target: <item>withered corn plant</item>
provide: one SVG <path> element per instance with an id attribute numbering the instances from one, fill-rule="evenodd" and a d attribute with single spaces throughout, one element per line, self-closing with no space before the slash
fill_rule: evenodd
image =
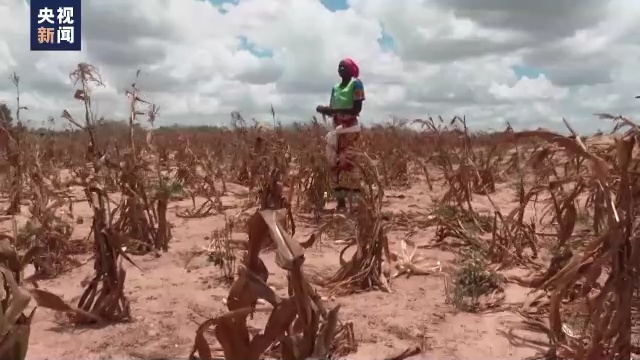
<path id="1" fill-rule="evenodd" d="M 72 205 L 64 199 L 65 191 L 56 176 L 58 172 L 44 157 L 41 150 L 41 141 L 25 127 L 21 124 L 21 111 L 28 109 L 20 103 L 20 77 L 14 73 L 9 77 L 16 90 L 16 125 L 10 119 L 2 118 L 0 127 L 8 166 L 9 184 L 9 205 L 8 214 L 14 215 L 20 212 L 20 205 L 27 204 L 30 216 L 23 228 L 17 233 L 15 246 L 20 250 L 25 250 L 35 246 L 46 250 L 31 260 L 35 268 L 35 277 L 50 277 L 58 275 L 72 265 L 78 263 L 70 256 L 73 252 L 69 241 L 72 230 L 70 214 L 64 209 Z M 8 116 L 2 112 L 3 117 Z"/>
<path id="2" fill-rule="evenodd" d="M 87 148 L 87 157 L 90 162 L 87 168 L 82 171 L 80 182 L 93 212 L 92 229 L 94 244 L 94 278 L 87 284 L 78 304 L 79 308 L 93 316 L 77 315 L 74 320 L 78 322 L 94 322 L 98 319 L 104 321 L 118 321 L 130 319 L 130 309 L 129 302 L 124 293 L 126 274 L 121 262 L 121 257 L 131 261 L 123 251 L 123 235 L 118 233 L 114 229 L 112 220 L 113 214 L 110 208 L 110 200 L 102 184 L 102 175 L 109 170 L 105 165 L 108 160 L 96 146 L 95 135 L 93 129 L 95 125 L 95 117 L 92 110 L 91 97 L 92 88 L 96 86 L 104 86 L 97 68 L 87 63 L 80 63 L 70 75 L 72 82 L 78 87 L 73 97 L 83 102 L 85 111 L 84 125 L 75 120 L 66 109 L 61 116 L 79 128 L 85 131 L 88 139 Z"/>
<path id="3" fill-rule="evenodd" d="M 411 137 L 411 132 L 406 131 L 406 126 L 410 123 L 406 120 L 401 120 L 393 118 L 386 126 L 377 126 L 372 128 L 372 137 L 371 141 L 374 141 L 376 146 L 366 146 L 374 151 L 372 155 L 378 160 L 377 165 L 380 170 L 381 181 L 386 188 L 396 187 L 397 188 L 405 188 L 410 186 L 411 174 L 411 165 L 414 160 L 410 144 L 406 140 Z"/>
<path id="4" fill-rule="evenodd" d="M 170 200 L 180 193 L 183 188 L 175 178 L 175 173 L 168 163 L 168 155 L 166 149 L 159 149 L 154 140 L 154 131 L 148 131 L 146 139 L 146 144 L 151 153 L 155 155 L 156 162 L 151 166 L 155 168 L 157 183 L 157 187 L 151 200 L 157 222 L 156 236 L 154 245 L 156 249 L 168 250 L 170 241 L 172 237 L 172 230 L 173 225 L 167 220 L 167 213 Z M 159 107 L 154 104 L 149 104 L 147 115 L 148 121 L 153 128 L 154 123 L 159 113 Z"/>
<path id="5" fill-rule="evenodd" d="M 22 198 L 23 176 L 24 166 L 22 156 L 22 144 L 24 135 L 26 132 L 21 120 L 21 110 L 28 110 L 28 108 L 21 105 L 20 98 L 20 78 L 15 72 L 9 77 L 16 90 L 16 118 L 17 124 L 10 126 L 7 119 L 1 119 L 4 125 L 3 128 L 8 140 L 6 149 L 6 153 L 10 171 L 9 175 L 10 183 L 10 191 L 9 206 L 5 212 L 9 215 L 14 215 L 20 213 L 20 207 Z"/>
<path id="6" fill-rule="evenodd" d="M 177 216 L 183 218 L 202 218 L 222 213 L 226 209 L 221 200 L 221 197 L 225 190 L 225 184 L 224 179 L 222 179 L 219 159 L 213 156 L 209 150 L 205 150 L 201 153 L 195 153 L 188 142 L 183 157 L 186 162 L 182 162 L 178 169 L 176 174 L 178 181 L 190 188 L 189 192 L 191 197 L 193 208 L 184 210 L 177 213 Z M 205 197 L 205 201 L 196 207 L 196 197 Z M 222 180 L 222 187 L 220 190 L 216 183 L 217 178 Z"/>
<path id="7" fill-rule="evenodd" d="M 140 97 L 141 92 L 136 86 L 140 72 L 138 71 L 134 82 L 126 93 L 129 100 L 129 127 L 128 146 L 120 164 L 107 163 L 119 174 L 118 183 L 122 196 L 117 212 L 118 216 L 114 216 L 112 226 L 115 231 L 126 236 L 127 246 L 133 251 L 140 253 L 146 253 L 153 250 L 168 250 L 169 236 L 170 234 L 166 218 L 166 214 L 169 194 L 161 176 L 158 180 L 161 187 L 155 199 L 153 199 L 148 184 L 144 181 L 148 174 L 153 174 L 151 159 L 146 159 L 137 144 L 133 133 L 138 125 L 138 115 L 147 115 L 150 121 L 154 121 L 157 114 L 157 108 Z M 149 108 L 145 111 L 140 110 L 139 105 L 145 105 Z M 161 218 L 163 226 L 158 228 L 159 218 Z M 159 204 L 155 207 L 154 200 Z"/>
<path id="8" fill-rule="evenodd" d="M 28 208 L 30 216 L 25 225 L 19 232 L 16 241 L 19 249 L 25 249 L 33 247 L 38 247 L 44 250 L 32 259 L 35 270 L 35 276 L 39 278 L 45 277 L 49 278 L 54 277 L 80 263 L 71 256 L 78 252 L 71 241 L 71 237 L 73 230 L 73 222 L 72 203 L 56 195 L 51 188 L 46 185 L 37 159 L 34 170 L 30 175 L 31 185 L 31 200 Z"/>
<path id="9" fill-rule="evenodd" d="M 43 250 L 40 248 L 34 247 L 20 255 L 12 244 L 16 240 L 11 237 L 3 234 L 0 238 L 0 291 L 0 320 L 2 324 L 0 328 L 0 360 L 24 360 L 27 356 L 32 320 L 37 307 L 41 307 L 64 313 L 86 316 L 92 319 L 93 315 L 69 305 L 56 295 L 38 288 L 28 288 L 22 284 L 24 267 L 31 262 L 33 257 Z M 34 299 L 35 306 L 28 311 L 29 306 Z"/>
<path id="10" fill-rule="evenodd" d="M 324 137 L 327 131 L 326 119 L 322 124 L 315 116 L 309 126 L 303 126 L 296 124 L 296 129 L 305 140 L 304 146 L 298 146 L 294 144 L 295 147 L 293 151 L 296 155 L 293 161 L 297 171 L 292 177 L 292 182 L 291 187 L 296 190 L 296 196 L 295 205 L 298 212 L 307 213 L 312 213 L 316 223 L 320 221 L 321 215 L 324 209 L 328 195 L 332 192 L 329 167 L 325 155 L 325 148 Z M 290 203 L 294 200 L 291 197 Z"/>
<path id="11" fill-rule="evenodd" d="M 330 287 L 332 292 L 338 294 L 345 294 L 373 290 L 390 291 L 388 275 L 383 272 L 383 263 L 392 261 L 388 244 L 387 231 L 388 224 L 384 221 L 382 211 L 382 200 L 384 196 L 384 190 L 376 166 L 366 153 L 357 152 L 354 163 L 361 173 L 364 184 L 362 194 L 358 201 L 356 217 L 356 241 L 346 246 L 340 253 L 340 269 L 332 276 L 324 280 L 323 284 Z M 344 260 L 343 256 L 346 250 L 352 246 L 356 246 L 356 251 L 350 260 Z"/>
<path id="12" fill-rule="evenodd" d="M 636 242 L 638 230 L 636 197 L 633 190 L 637 185 L 637 176 L 629 170 L 638 165 L 633 153 L 640 136 L 637 125 L 625 118 L 608 116 L 606 118 L 613 119 L 619 128 L 628 129 L 610 150 L 614 155 L 615 161 L 609 164 L 601 157 L 592 153 L 579 136 L 568 137 L 547 131 L 526 131 L 513 134 L 518 138 L 536 137 L 561 150 L 571 159 L 582 158 L 582 162 L 573 162 L 574 170 L 567 171 L 563 182 L 576 182 L 580 184 L 590 184 L 599 195 L 593 198 L 592 203 L 599 201 L 604 213 L 604 226 L 600 234 L 590 239 L 586 244 L 557 264 L 539 277 L 533 285 L 549 293 L 548 310 L 548 328 L 541 323 L 539 327 L 547 332 L 551 346 L 546 358 L 583 359 L 630 359 L 633 347 L 631 329 L 632 314 L 637 311 L 637 303 L 633 301 L 637 282 L 633 280 L 637 275 L 640 256 Z M 574 194 L 581 187 L 571 187 L 562 202 L 554 198 L 553 208 L 558 226 L 558 242 L 562 244 L 574 236 L 572 230 L 575 225 Z M 583 320 L 579 327 L 574 326 L 570 320 L 578 316 Z M 586 170 L 577 173 L 583 162 Z M 531 323 L 531 315 L 526 315 Z"/>
<path id="13" fill-rule="evenodd" d="M 426 128 L 429 133 L 433 134 L 438 154 L 435 160 L 436 165 L 444 176 L 448 189 L 441 199 L 442 203 L 446 204 L 451 202 L 456 204 L 460 208 L 465 208 L 469 211 L 474 211 L 471 202 L 473 194 L 473 188 L 472 183 L 474 174 L 469 163 L 469 151 L 466 137 L 462 138 L 462 147 L 451 147 L 449 141 L 450 138 L 448 129 L 444 123 L 443 119 L 439 118 L 437 123 L 434 119 L 430 118 L 427 120 L 415 120 L 415 122 Z M 461 137 L 463 133 L 455 129 L 454 133 Z M 456 124 L 458 118 L 451 119 L 451 125 Z"/>
<path id="14" fill-rule="evenodd" d="M 248 232 L 249 238 L 248 251 L 238 272 L 238 277 L 231 287 L 227 301 L 229 312 L 206 321 L 199 326 L 190 359 L 210 359 L 214 356 L 205 335 L 208 328 L 212 328 L 226 360 L 258 360 L 268 355 L 286 360 L 303 360 L 311 357 L 322 358 L 334 355 L 341 356 L 357 349 L 351 323 L 341 323 L 338 317 L 339 306 L 327 311 L 320 297 L 308 281 L 302 269 L 304 255 L 302 245 L 297 243 L 285 229 L 285 214 L 283 210 L 263 210 L 254 214 L 248 221 Z M 275 242 L 277 265 L 288 272 L 288 296 L 279 295 L 266 284 L 269 273 L 259 255 L 260 250 L 266 247 Z M 263 299 L 274 307 L 263 330 L 252 337 L 247 326 L 247 318 L 255 312 L 258 299 Z"/>

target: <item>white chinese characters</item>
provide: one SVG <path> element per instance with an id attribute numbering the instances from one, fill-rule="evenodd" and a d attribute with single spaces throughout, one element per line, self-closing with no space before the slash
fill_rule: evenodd
<path id="1" fill-rule="evenodd" d="M 33 8 L 31 10 L 31 51 L 80 51 L 82 37 L 81 28 L 82 16 L 80 0 L 31 0 Z"/>
<path id="2" fill-rule="evenodd" d="M 73 16 L 74 16 L 72 7 L 59 7 L 57 10 L 57 18 L 59 25 L 67 24 L 71 25 L 75 23 L 74 22 Z"/>
<path id="3" fill-rule="evenodd" d="M 60 26 L 57 31 L 57 43 L 58 43 L 66 42 L 72 44 L 74 43 L 74 28 L 71 26 Z"/>
<path id="4" fill-rule="evenodd" d="M 38 17 L 38 24 L 42 24 L 42 23 L 46 22 L 50 24 L 54 24 L 54 14 L 52 9 L 45 7 L 46 8 L 39 9 L 37 19 Z"/>

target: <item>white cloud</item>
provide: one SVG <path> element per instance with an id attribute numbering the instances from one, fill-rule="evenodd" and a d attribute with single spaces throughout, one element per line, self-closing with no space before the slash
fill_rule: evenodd
<path id="1" fill-rule="evenodd" d="M 555 86 L 543 75 L 540 75 L 533 79 L 526 77 L 520 79 L 512 86 L 502 84 L 492 83 L 488 91 L 498 99 L 507 100 L 560 100 L 564 98 L 568 95 L 569 91 L 568 89 Z"/>
<path id="2" fill-rule="evenodd" d="M 308 121 L 317 105 L 326 102 L 341 57 L 350 56 L 359 62 L 367 96 L 362 122 L 384 121 L 388 116 L 411 117 L 466 115 L 471 126 L 478 128 L 498 128 L 508 121 L 519 127 L 561 127 L 562 116 L 586 132 L 601 126 L 590 115 L 595 112 L 613 112 L 638 117 L 640 105 L 634 98 L 640 88 L 637 69 L 640 64 L 640 3 L 634 0 L 544 0 L 524 2 L 509 0 L 407 0 L 400 2 L 385 0 L 349 0 L 349 9 L 332 13 L 317 0 L 245 0 L 217 7 L 203 0 L 83 0 L 83 52 L 29 52 L 28 5 L 22 0 L 0 0 L 0 34 L 0 101 L 13 102 L 16 95 L 7 76 L 15 71 L 21 76 L 23 100 L 36 127 L 49 116 L 58 116 L 63 108 L 79 110 L 68 75 L 81 60 L 99 66 L 107 87 L 95 94 L 98 112 L 107 117 L 123 117 L 126 113 L 125 88 L 131 83 L 138 68 L 143 69 L 140 85 L 146 97 L 162 106 L 158 124 L 226 124 L 232 111 L 240 110 L 245 116 L 270 121 L 269 109 L 272 103 L 282 121 Z M 395 41 L 395 52 L 377 43 L 384 29 Z M 543 74 L 518 77 L 512 69 L 517 65 Z M 243 36 L 255 50 L 272 52 L 272 57 L 258 57 L 244 46 Z"/>

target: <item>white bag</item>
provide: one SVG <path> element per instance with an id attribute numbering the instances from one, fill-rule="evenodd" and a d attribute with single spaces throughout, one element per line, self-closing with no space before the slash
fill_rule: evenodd
<path id="1" fill-rule="evenodd" d="M 356 133 L 361 131 L 361 127 L 359 124 L 357 125 L 345 128 L 341 125 L 337 127 L 333 130 L 328 132 L 325 137 L 326 143 L 326 157 L 330 164 L 335 164 L 337 160 L 337 156 L 338 136 L 341 134 Z"/>
<path id="2" fill-rule="evenodd" d="M 337 134 L 335 129 L 330 131 L 329 131 L 325 137 L 326 143 L 326 156 L 329 163 L 331 165 L 335 164 L 337 148 Z"/>

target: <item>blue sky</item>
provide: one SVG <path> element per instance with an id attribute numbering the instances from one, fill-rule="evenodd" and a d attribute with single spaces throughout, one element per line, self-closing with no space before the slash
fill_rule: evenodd
<path id="1" fill-rule="evenodd" d="M 321 3 L 328 9 L 335 12 L 341 10 L 345 10 L 349 8 L 347 1 L 348 0 L 321 0 Z"/>
<path id="2" fill-rule="evenodd" d="M 532 79 L 534 79 L 543 73 L 541 71 L 532 67 L 530 67 L 523 65 L 516 65 L 512 67 L 513 71 L 518 78 L 519 79 L 526 77 Z"/>
<path id="3" fill-rule="evenodd" d="M 222 6 L 220 5 L 227 3 L 236 4 L 240 1 L 238 0 L 198 0 L 201 1 L 208 1 L 215 6 Z M 220 12 L 225 13 L 225 11 L 221 9 L 220 8 Z"/>
<path id="4" fill-rule="evenodd" d="M 273 50 L 267 49 L 259 48 L 256 44 L 251 41 L 245 36 L 239 36 L 240 44 L 240 48 L 248 51 L 254 55 L 254 56 L 262 58 L 266 58 L 273 57 Z"/>
<path id="5" fill-rule="evenodd" d="M 240 1 L 238 0 L 209 0 L 213 5 L 217 5 L 217 6 L 221 5 L 225 3 L 229 3 L 236 4 Z"/>

